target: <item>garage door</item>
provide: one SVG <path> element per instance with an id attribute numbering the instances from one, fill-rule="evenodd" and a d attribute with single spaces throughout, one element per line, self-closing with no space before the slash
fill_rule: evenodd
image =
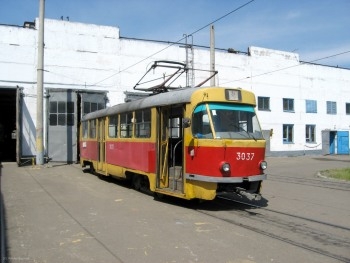
<path id="1" fill-rule="evenodd" d="M 349 132 L 347 131 L 338 131 L 337 134 L 337 141 L 338 149 L 337 154 L 349 154 Z"/>
<path id="2" fill-rule="evenodd" d="M 94 111 L 105 108 L 106 102 L 106 92 L 96 91 L 85 91 L 58 89 L 48 89 L 47 91 L 49 95 L 48 104 L 48 151 L 48 156 L 51 161 L 71 163 L 77 162 L 79 157 L 78 137 L 79 133 L 79 123 L 82 115 Z"/>

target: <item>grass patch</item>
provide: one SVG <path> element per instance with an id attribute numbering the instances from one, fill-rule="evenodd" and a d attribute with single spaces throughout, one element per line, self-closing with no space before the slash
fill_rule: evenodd
<path id="1" fill-rule="evenodd" d="M 337 179 L 343 180 L 350 181 L 350 168 L 346 168 L 342 169 L 336 169 L 326 170 L 322 171 L 322 174 L 327 177 Z"/>

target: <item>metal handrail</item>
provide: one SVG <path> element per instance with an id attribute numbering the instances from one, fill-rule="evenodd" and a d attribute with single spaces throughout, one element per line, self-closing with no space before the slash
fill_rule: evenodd
<path id="1" fill-rule="evenodd" d="M 176 176 L 175 162 L 176 164 L 175 159 L 176 159 L 175 157 L 175 153 L 177 146 L 183 141 L 181 140 L 175 144 L 173 151 L 173 165 L 174 173 L 173 184 L 173 188 L 171 189 L 175 190 L 176 182 L 176 177 L 175 174 Z"/>

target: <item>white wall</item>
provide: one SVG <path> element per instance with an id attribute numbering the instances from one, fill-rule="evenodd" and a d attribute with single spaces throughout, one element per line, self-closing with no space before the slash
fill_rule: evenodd
<path id="1" fill-rule="evenodd" d="M 257 111 L 263 130 L 273 129 L 270 146 L 272 151 L 299 151 L 321 149 L 321 131 L 327 129 L 350 130 L 350 115 L 345 115 L 345 103 L 350 103 L 350 70 L 300 63 L 299 54 L 255 47 L 249 47 L 249 55 L 216 51 L 216 70 L 220 71 L 216 78 L 217 85 L 228 87 L 239 87 L 253 91 L 258 96 L 270 97 L 270 111 Z M 155 60 L 171 60 L 185 63 L 186 59 L 183 43 L 170 46 L 164 43 L 119 38 L 119 28 L 113 27 L 45 19 L 45 62 L 44 88 L 56 88 L 102 90 L 108 90 L 110 105 L 124 102 L 124 91 L 133 91 L 133 87 Z M 36 91 L 37 37 L 38 30 L 9 26 L 0 26 L 0 86 L 24 86 L 24 102 L 25 106 L 23 135 L 24 139 L 23 148 L 23 155 L 35 155 Z M 208 70 L 210 55 L 208 49 L 194 48 L 194 68 Z M 282 124 L 294 124 L 294 144 L 283 144 Z M 316 144 L 305 144 L 305 124 L 316 124 Z M 282 98 L 294 98 L 295 113 L 283 112 Z M 317 100 L 317 114 L 306 113 L 305 99 Z M 326 114 L 326 101 L 337 101 L 337 115 Z M 210 73 L 195 71 L 195 84 L 208 77 Z M 185 75 L 178 80 L 185 84 Z"/>

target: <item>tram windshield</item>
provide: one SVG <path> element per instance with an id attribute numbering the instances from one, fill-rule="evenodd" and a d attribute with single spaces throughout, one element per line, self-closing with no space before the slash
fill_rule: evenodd
<path id="1" fill-rule="evenodd" d="M 202 104 L 197 106 L 194 111 L 192 121 L 192 132 L 196 138 L 213 139 L 252 139 L 256 140 L 263 139 L 262 132 L 253 106 L 248 105 L 221 103 L 208 103 L 206 104 Z"/>

